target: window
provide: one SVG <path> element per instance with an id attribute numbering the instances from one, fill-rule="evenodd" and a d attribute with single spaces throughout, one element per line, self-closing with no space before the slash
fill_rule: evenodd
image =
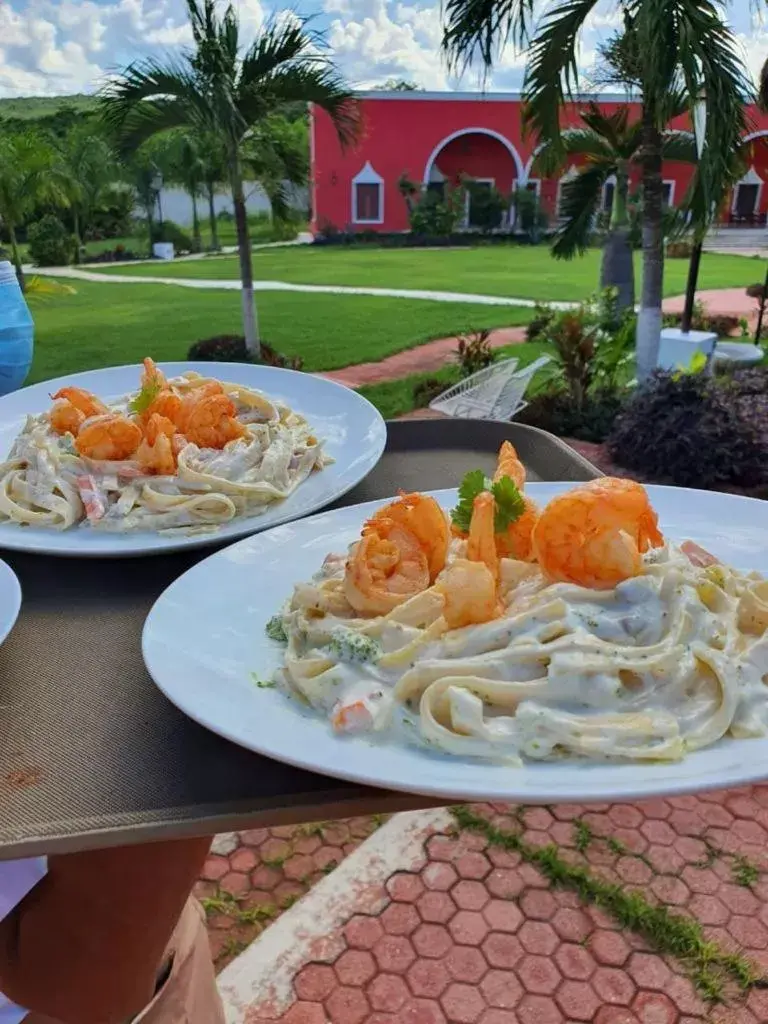
<path id="1" fill-rule="evenodd" d="M 671 180 L 664 180 L 662 187 L 662 202 L 665 207 L 672 207 L 674 199 L 674 190 L 675 182 Z"/>
<path id="2" fill-rule="evenodd" d="M 564 202 L 566 193 L 565 186 L 576 178 L 579 174 L 573 166 L 560 178 L 557 188 L 556 209 L 556 216 L 558 220 L 563 220 L 565 215 Z"/>
<path id="3" fill-rule="evenodd" d="M 467 227 L 477 227 L 482 222 L 482 218 L 478 217 L 477 208 L 478 197 L 479 193 L 493 189 L 495 185 L 495 179 L 490 178 L 486 179 L 474 179 L 472 182 L 472 189 L 467 189 L 465 203 L 465 223 Z"/>
<path id="4" fill-rule="evenodd" d="M 613 200 L 615 191 L 615 181 L 611 180 L 607 180 L 604 186 L 603 193 L 603 211 L 607 213 L 611 212 L 613 204 Z"/>
<path id="5" fill-rule="evenodd" d="M 383 212 L 384 198 L 383 179 L 372 167 L 370 162 L 366 162 L 365 166 L 352 180 L 352 222 L 362 224 L 382 224 L 384 219 Z"/>
<path id="6" fill-rule="evenodd" d="M 356 183 L 356 221 L 361 222 L 378 222 L 380 218 L 380 184 Z"/>

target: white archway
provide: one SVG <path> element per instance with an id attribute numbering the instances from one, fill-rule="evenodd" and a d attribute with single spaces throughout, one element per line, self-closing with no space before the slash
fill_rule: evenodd
<path id="1" fill-rule="evenodd" d="M 759 138 L 768 136 L 768 128 L 763 130 L 759 130 L 749 134 L 742 139 L 742 143 L 747 143 Z"/>
<path id="2" fill-rule="evenodd" d="M 506 137 L 491 129 L 482 127 L 469 127 L 455 132 L 445 137 L 435 146 L 426 163 L 422 180 L 425 185 L 429 183 L 433 165 L 442 150 L 452 141 L 463 136 L 473 134 L 480 134 L 494 138 L 504 146 L 512 157 L 516 168 L 516 176 L 518 184 L 523 186 L 527 180 L 527 175 L 521 159 L 515 147 Z"/>

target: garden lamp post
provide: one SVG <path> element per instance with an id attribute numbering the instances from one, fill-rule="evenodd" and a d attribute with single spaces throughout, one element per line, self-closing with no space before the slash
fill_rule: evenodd
<path id="1" fill-rule="evenodd" d="M 162 232 L 163 226 L 163 217 L 161 199 L 161 193 L 163 185 L 163 175 L 158 171 L 153 175 L 152 182 L 152 187 L 156 194 L 158 210 L 158 221 L 160 233 Z"/>
<path id="2" fill-rule="evenodd" d="M 703 236 L 695 238 L 690 260 L 685 303 L 681 326 L 682 333 L 690 334 L 703 246 Z M 695 103 L 693 111 L 693 125 L 698 158 L 701 162 L 706 141 L 707 107 L 705 94 L 702 89 Z"/>

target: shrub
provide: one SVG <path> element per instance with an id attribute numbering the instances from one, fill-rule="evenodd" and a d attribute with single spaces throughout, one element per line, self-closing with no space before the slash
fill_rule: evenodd
<path id="1" fill-rule="evenodd" d="M 472 227 L 478 229 L 484 233 L 489 233 L 501 227 L 510 205 L 510 200 L 493 186 L 489 187 L 481 186 L 469 179 L 464 183 L 470 198 L 472 221 Z"/>
<path id="2" fill-rule="evenodd" d="M 756 409 L 762 400 L 764 404 L 763 416 L 768 412 L 765 393 L 760 397 L 748 393 L 750 387 L 756 386 L 750 377 L 744 385 L 745 391 L 740 395 L 737 373 L 729 386 L 706 374 L 672 373 L 657 371 L 632 397 L 618 419 L 608 441 L 608 449 L 613 459 L 620 465 L 655 480 L 666 480 L 679 485 L 705 488 L 728 482 L 748 486 L 759 482 L 764 474 L 768 448 L 746 413 L 747 408 Z"/>
<path id="3" fill-rule="evenodd" d="M 176 252 L 188 252 L 192 250 L 193 246 L 192 239 L 179 225 L 172 221 L 168 220 L 164 220 L 162 226 L 155 225 L 152 239 L 153 243 L 160 242 L 172 243 Z"/>
<path id="4" fill-rule="evenodd" d="M 457 351 L 457 360 L 460 366 L 462 376 L 467 377 L 492 364 L 495 357 L 490 344 L 490 330 L 484 329 L 459 336 Z"/>
<path id="5" fill-rule="evenodd" d="M 445 380 L 437 377 L 431 377 L 420 381 L 414 385 L 413 393 L 414 405 L 417 408 L 423 408 L 428 406 L 430 402 L 450 386 Z"/>
<path id="6" fill-rule="evenodd" d="M 74 251 L 74 240 L 61 221 L 54 214 L 47 214 L 38 221 L 30 225 L 28 230 L 29 248 L 29 255 L 33 263 L 39 266 L 49 266 L 66 265 L 72 262 Z"/>
<path id="7" fill-rule="evenodd" d="M 556 317 L 556 311 L 549 306 L 541 303 L 537 303 L 534 308 L 534 315 L 526 327 L 526 341 L 532 341 L 537 340 L 546 334 L 546 332 Z"/>
<path id="8" fill-rule="evenodd" d="M 627 392 L 624 388 L 600 389 L 587 395 L 580 410 L 575 407 L 568 393 L 561 388 L 552 385 L 531 398 L 528 405 L 515 416 L 516 421 L 540 428 L 561 437 L 568 437 L 598 443 L 603 442 L 609 434 L 627 398 Z"/>
<path id="9" fill-rule="evenodd" d="M 261 360 L 254 360 L 246 349 L 244 337 L 237 335 L 222 335 L 198 341 L 189 348 L 187 359 L 194 361 L 232 362 L 260 363 L 266 365 L 297 370 L 302 370 L 303 360 L 297 356 L 291 357 L 285 356 L 263 341 L 261 343 Z"/>
<path id="10" fill-rule="evenodd" d="M 464 191 L 459 189 L 450 189 L 444 199 L 437 193 L 429 191 L 424 192 L 418 202 L 414 203 L 409 213 L 409 222 L 413 234 L 431 237 L 448 236 L 456 229 L 463 215 L 464 205 Z"/>
<path id="11" fill-rule="evenodd" d="M 762 300 L 765 292 L 765 287 L 764 283 L 757 283 L 749 286 L 745 289 L 747 296 L 758 300 Z"/>
<path id="12" fill-rule="evenodd" d="M 672 259 L 690 259 L 692 252 L 692 243 L 689 241 L 678 240 L 668 242 L 666 246 L 666 257 Z"/>

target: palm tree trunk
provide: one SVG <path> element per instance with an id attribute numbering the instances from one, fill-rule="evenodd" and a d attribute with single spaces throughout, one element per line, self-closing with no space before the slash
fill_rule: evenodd
<path id="1" fill-rule="evenodd" d="M 149 255 L 152 256 L 154 236 L 154 224 L 152 211 L 153 203 L 150 198 L 145 205 L 145 210 L 147 223 L 147 227 L 149 239 Z"/>
<path id="2" fill-rule="evenodd" d="M 200 226 L 197 206 L 196 201 L 196 193 L 194 189 L 190 189 L 190 196 L 192 204 L 193 226 L 193 245 L 194 251 L 198 252 L 202 249 L 200 230 Z"/>
<path id="3" fill-rule="evenodd" d="M 643 277 L 640 312 L 638 318 L 636 338 L 637 377 L 642 381 L 648 377 L 657 364 L 662 322 L 662 308 L 664 261 L 662 158 L 662 140 L 652 108 L 643 104 Z"/>
<path id="4" fill-rule="evenodd" d="M 80 232 L 80 220 L 79 215 L 76 209 L 73 209 L 73 230 L 75 246 L 74 247 L 74 262 L 76 265 L 80 263 L 80 253 L 82 242 Z"/>
<path id="5" fill-rule="evenodd" d="M 25 289 L 25 279 L 15 231 L 15 225 L 11 222 L 7 222 L 13 262 L 15 267 L 17 277 L 22 293 Z"/>
<path id="6" fill-rule="evenodd" d="M 209 225 L 211 234 L 211 248 L 217 251 L 220 247 L 218 233 L 218 224 L 215 211 L 214 200 L 215 193 L 213 185 L 208 182 L 207 188 Z"/>
<path id="7" fill-rule="evenodd" d="M 603 248 L 600 283 L 601 289 L 612 288 L 617 289 L 617 308 L 621 311 L 634 308 L 635 298 L 633 255 L 630 239 L 628 208 L 629 175 L 627 163 L 623 160 L 617 168 L 612 213 L 608 231 Z"/>
<path id="8" fill-rule="evenodd" d="M 252 256 L 250 242 L 245 198 L 241 170 L 236 156 L 230 163 L 231 186 L 238 246 L 242 292 L 241 291 L 244 335 L 246 351 L 255 359 L 260 358 L 260 344 L 253 288 Z"/>

